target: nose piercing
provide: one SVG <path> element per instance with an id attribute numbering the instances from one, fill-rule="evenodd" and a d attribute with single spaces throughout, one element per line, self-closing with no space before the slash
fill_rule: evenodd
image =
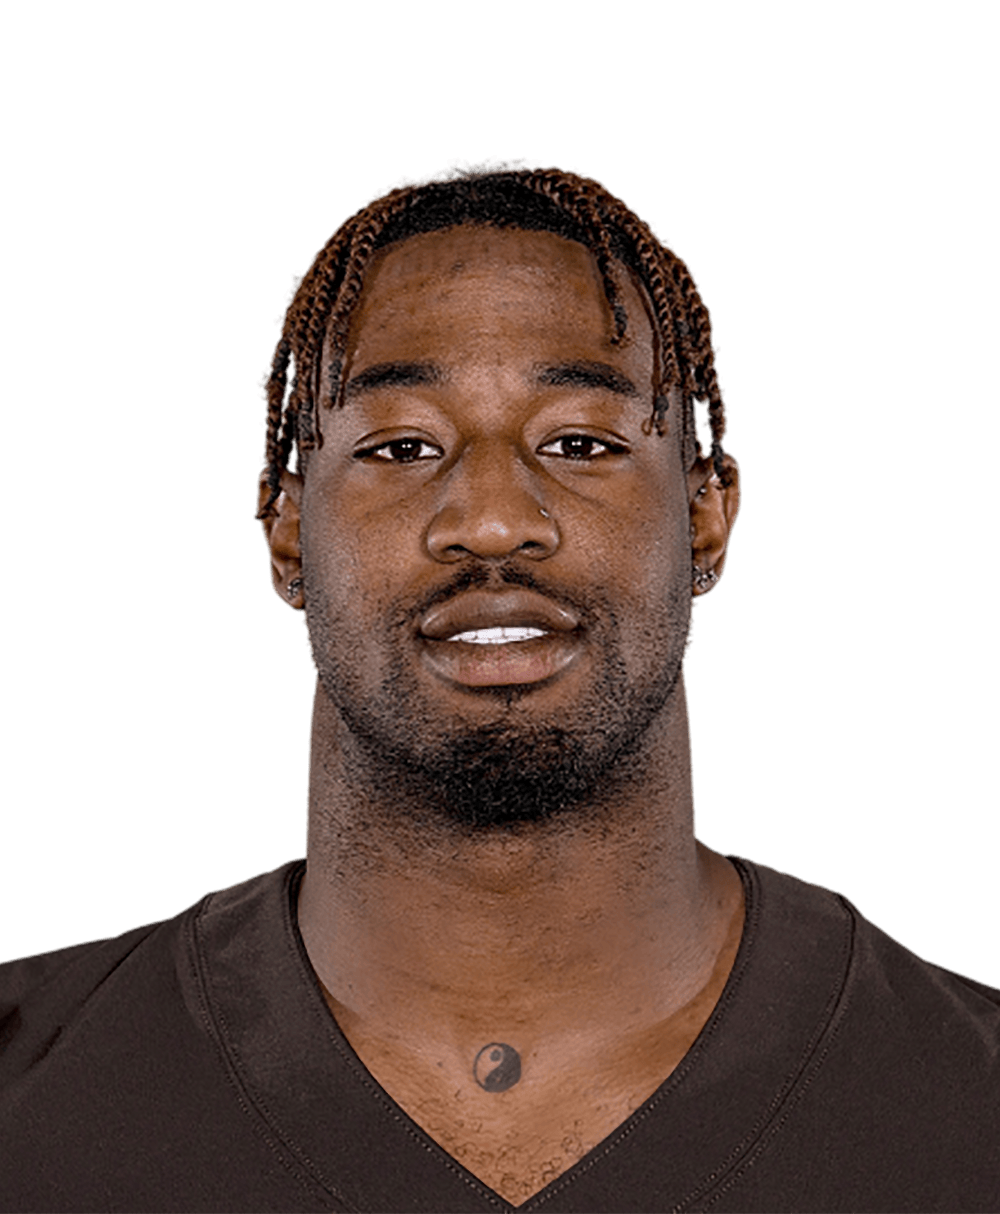
<path id="1" fill-rule="evenodd" d="M 548 511 L 543 508 L 540 508 L 540 513 L 543 517 L 547 518 L 551 517 Z"/>

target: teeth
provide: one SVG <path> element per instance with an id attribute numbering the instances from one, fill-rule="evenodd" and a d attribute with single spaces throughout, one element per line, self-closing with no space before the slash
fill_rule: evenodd
<path id="1" fill-rule="evenodd" d="M 479 644 L 502 644 L 526 640 L 545 635 L 545 630 L 532 627 L 495 627 L 461 632 L 446 639 L 453 641 L 461 641 Z"/>

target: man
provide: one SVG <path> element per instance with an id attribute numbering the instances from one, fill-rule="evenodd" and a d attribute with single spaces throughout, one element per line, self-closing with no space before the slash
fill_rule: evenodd
<path id="1" fill-rule="evenodd" d="M 682 664 L 692 600 L 718 583 L 738 502 L 737 464 L 722 449 L 724 422 L 705 309 L 684 265 L 597 183 L 552 171 L 490 174 L 398 191 L 354 216 L 321 251 L 290 307 L 268 385 L 268 442 L 259 500 L 278 595 L 305 614 L 317 669 L 307 859 L 213 896 L 168 923 L 2 967 L 1 1197 L 6 1210 L 987 1210 L 1000 1206 L 1000 992 L 924 963 L 870 925 L 843 898 L 751 862 L 717 855 L 695 840 Z M 713 445 L 704 453 L 695 434 L 694 401 L 708 400 Z"/>

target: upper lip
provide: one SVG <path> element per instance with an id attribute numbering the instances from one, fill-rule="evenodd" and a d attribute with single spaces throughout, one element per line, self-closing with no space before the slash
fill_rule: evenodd
<path id="1" fill-rule="evenodd" d="M 547 631 L 570 632 L 578 627 L 579 621 L 573 613 L 546 597 L 522 588 L 502 591 L 469 590 L 444 603 L 430 609 L 421 620 L 419 630 L 424 637 L 437 640 L 443 640 L 462 632 L 491 627 L 534 627 Z"/>

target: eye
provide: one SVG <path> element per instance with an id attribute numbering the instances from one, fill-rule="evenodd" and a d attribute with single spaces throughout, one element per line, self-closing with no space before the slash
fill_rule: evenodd
<path id="1" fill-rule="evenodd" d="M 540 454 L 548 454 L 567 459 L 585 461 L 606 456 L 627 453 L 627 447 L 622 444 L 600 439 L 586 434 L 568 434 L 552 440 L 539 449 Z"/>
<path id="2" fill-rule="evenodd" d="M 384 462 L 409 463 L 440 457 L 441 449 L 421 439 L 413 437 L 401 437 L 354 453 L 354 459 L 371 458 Z"/>
<path id="3" fill-rule="evenodd" d="M 628 449 L 623 445 L 584 434 L 568 434 L 552 440 L 540 449 L 540 453 L 577 461 L 589 461 L 606 456 L 625 453 Z M 413 463 L 424 460 L 439 458 L 443 453 L 439 447 L 417 437 L 402 437 L 355 452 L 354 459 L 372 459 L 388 463 Z"/>

